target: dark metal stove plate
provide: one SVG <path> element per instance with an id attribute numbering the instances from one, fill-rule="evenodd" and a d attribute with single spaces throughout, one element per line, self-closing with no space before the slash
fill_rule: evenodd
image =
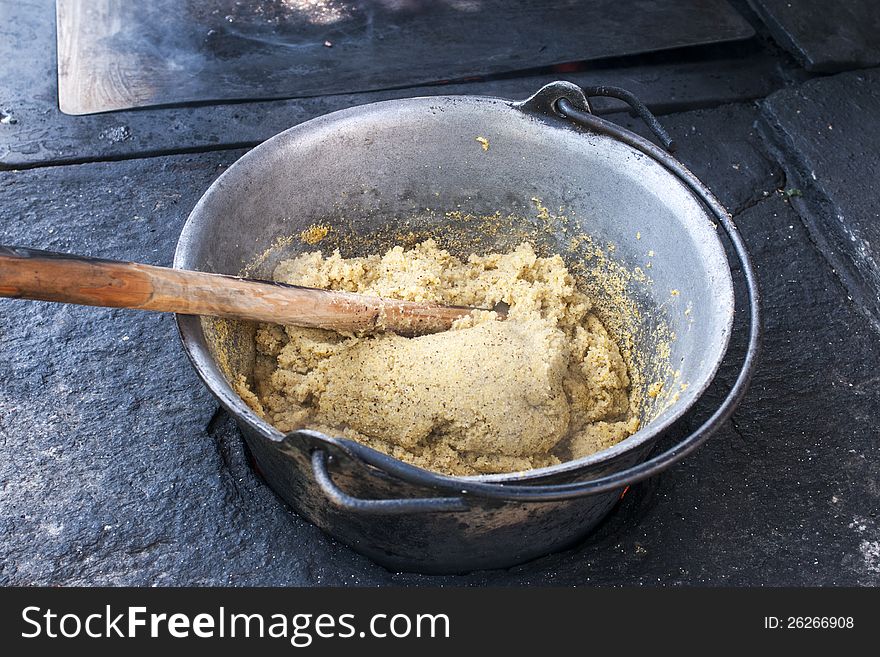
<path id="1" fill-rule="evenodd" d="M 63 113 L 86 114 L 137 107 L 223 100 L 288 98 L 374 90 L 501 73 L 573 61 L 601 59 L 688 46 L 745 39 L 755 34 L 750 25 L 723 0 L 640 0 L 633 4 L 612 0 L 298 0 L 155 0 L 147 3 L 116 0 L 57 0 L 59 100 Z"/>

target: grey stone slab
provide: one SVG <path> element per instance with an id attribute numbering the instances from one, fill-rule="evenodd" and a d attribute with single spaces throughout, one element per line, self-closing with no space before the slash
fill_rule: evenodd
<path id="1" fill-rule="evenodd" d="M 737 213 L 772 193 L 784 183 L 785 178 L 781 167 L 768 153 L 755 127 L 758 114 L 756 107 L 749 103 L 736 103 L 713 108 L 678 113 L 661 117 L 661 122 L 676 142 L 675 154 L 710 188 L 730 212 Z M 640 119 L 624 114 L 614 114 L 608 118 L 652 140 L 657 141 Z"/>
<path id="2" fill-rule="evenodd" d="M 0 67 L 0 108 L 8 118 L 0 121 L 0 169 L 6 169 L 238 147 L 254 145 L 295 124 L 331 111 L 369 102 L 416 95 L 479 94 L 523 99 L 550 81 L 561 78 L 583 85 L 614 84 L 630 89 L 657 111 L 664 112 L 761 97 L 782 86 L 788 66 L 756 47 L 743 46 L 731 54 L 680 59 L 665 57 L 654 63 L 618 64 L 575 73 L 545 73 L 505 79 L 303 99 L 126 111 L 76 117 L 63 114 L 58 109 L 53 1 L 39 0 L 27 4 L 0 0 L 0 61 L 9 62 Z M 615 102 L 598 100 L 596 106 L 598 112 L 613 111 L 621 106 Z"/>
<path id="3" fill-rule="evenodd" d="M 800 86 L 775 93 L 762 103 L 762 126 L 775 143 L 791 180 L 790 186 L 802 190 L 803 196 L 793 198 L 796 206 L 807 222 L 813 237 L 820 245 L 845 283 L 848 292 L 880 327 L 880 190 L 878 183 L 880 168 L 880 68 L 841 74 L 808 82 Z"/>
<path id="4" fill-rule="evenodd" d="M 784 195 L 774 192 L 740 212 L 737 219 L 756 261 L 765 299 L 767 335 L 763 360 L 749 395 L 732 422 L 696 453 L 658 478 L 632 488 L 613 515 L 580 547 L 512 569 L 449 577 L 391 574 L 331 540 L 287 510 L 250 470 L 237 433 L 189 368 L 169 316 L 8 300 L 0 304 L 0 584 L 576 585 L 581 584 L 880 584 L 880 493 L 875 480 L 880 449 L 873 426 L 880 404 L 874 364 L 880 356 L 877 338 L 811 242 Z M 0 173 L 0 242 L 167 264 L 184 218 L 203 190 L 241 152 L 220 152 Z M 753 162 L 738 174 L 730 199 L 763 198 L 768 176 L 749 131 L 751 108 L 736 107 L 672 117 L 685 163 L 723 189 L 727 162 Z M 736 361 L 730 360 L 689 424 L 708 414 L 735 373 Z M 715 136 L 726 126 L 731 137 L 716 145 Z M 734 355 L 743 348 L 740 335 L 731 347 Z"/>
<path id="5" fill-rule="evenodd" d="M 231 584 L 261 581 L 279 584 L 372 584 L 377 578 L 358 574 L 374 571 L 365 560 L 328 540 L 317 530 L 286 510 L 247 468 L 237 436 L 218 433 L 211 421 L 218 406 L 195 376 L 181 348 L 171 316 L 2 299 L 0 303 L 0 515 L 0 584 Z M 169 265 L 182 221 L 204 189 L 240 152 L 160 159 L 2 174 L 0 242 Z"/>
<path id="6" fill-rule="evenodd" d="M 835 72 L 854 68 L 880 65 L 880 41 L 877 36 L 880 31 L 880 5 L 874 0 L 847 0 L 840 2 L 821 0 L 749 0 L 750 5 L 764 21 L 777 42 L 795 55 L 809 71 L 822 72 Z"/>

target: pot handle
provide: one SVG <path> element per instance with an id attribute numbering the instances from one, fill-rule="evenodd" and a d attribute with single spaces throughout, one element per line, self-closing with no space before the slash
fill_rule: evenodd
<path id="1" fill-rule="evenodd" d="M 625 102 L 631 109 L 648 127 L 667 152 L 676 151 L 676 143 L 656 117 L 640 99 L 632 93 L 619 87 L 604 85 L 589 87 L 582 87 L 566 81 L 557 81 L 546 85 L 526 100 L 511 104 L 515 108 L 528 113 L 537 113 L 578 121 L 563 110 L 562 102 L 578 111 L 593 114 L 590 98 L 603 97 L 613 98 Z"/>
<path id="2" fill-rule="evenodd" d="M 468 506 L 462 497 L 406 498 L 368 500 L 355 497 L 344 492 L 333 482 L 328 467 L 329 457 L 323 449 L 315 449 L 310 456 L 315 480 L 326 497 L 341 510 L 363 514 L 409 514 L 414 513 L 467 511 Z"/>

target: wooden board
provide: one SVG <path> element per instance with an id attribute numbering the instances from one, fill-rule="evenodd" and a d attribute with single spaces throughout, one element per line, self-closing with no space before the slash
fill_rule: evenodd
<path id="1" fill-rule="evenodd" d="M 261 2 L 237 2 L 233 0 L 156 0 L 147 3 L 118 0 L 57 0 L 59 104 L 65 114 L 86 114 L 138 107 L 224 100 L 288 98 L 366 91 L 508 72 L 572 61 L 591 60 L 743 39 L 753 36 L 753 28 L 723 0 L 592 0 L 348 0 L 265 0 Z"/>

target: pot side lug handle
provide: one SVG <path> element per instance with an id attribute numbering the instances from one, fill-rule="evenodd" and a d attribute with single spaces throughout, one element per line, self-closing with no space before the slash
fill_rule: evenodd
<path id="1" fill-rule="evenodd" d="M 565 99 L 578 109 L 585 112 L 592 112 L 588 99 L 584 92 L 579 86 L 567 81 L 555 81 L 544 86 L 526 100 L 510 103 L 513 108 L 529 113 L 548 115 L 565 119 L 565 115 L 558 109 L 559 100 Z"/>
<path id="2" fill-rule="evenodd" d="M 632 112 L 644 122 L 664 148 L 669 152 L 676 151 L 676 144 L 667 131 L 645 104 L 634 94 L 619 87 L 605 85 L 582 88 L 572 83 L 564 81 L 556 81 L 546 85 L 525 101 L 511 103 L 512 107 L 528 113 L 534 113 L 566 119 L 583 127 L 589 122 L 582 117 L 586 114 L 593 114 L 589 99 L 593 97 L 603 97 L 614 98 L 627 104 Z"/>
<path id="3" fill-rule="evenodd" d="M 407 498 L 368 500 L 354 497 L 344 492 L 333 482 L 328 467 L 329 457 L 323 449 L 315 449 L 311 455 L 313 474 L 316 482 L 328 500 L 338 508 L 352 513 L 369 514 L 400 515 L 418 513 L 457 512 L 467 511 L 469 507 L 462 497 Z"/>

